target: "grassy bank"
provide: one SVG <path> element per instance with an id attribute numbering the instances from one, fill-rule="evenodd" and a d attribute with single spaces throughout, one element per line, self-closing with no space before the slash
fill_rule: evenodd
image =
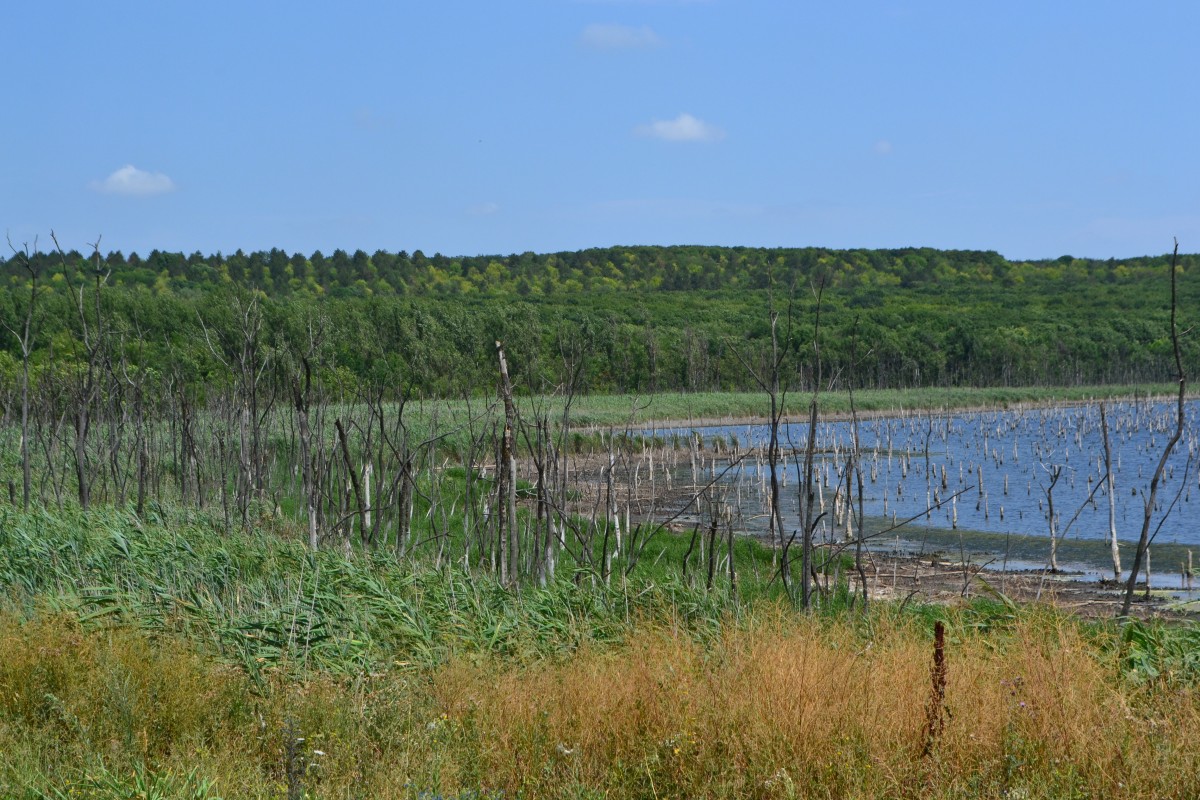
<path id="1" fill-rule="evenodd" d="M 1086 624 L 1043 609 L 1016 610 L 987 601 L 953 608 L 875 605 L 868 614 L 832 602 L 818 615 L 801 615 L 747 579 L 736 600 L 719 580 L 712 591 L 674 578 L 666 568 L 607 587 L 565 578 L 547 587 L 507 591 L 487 577 L 357 554 L 309 553 L 268 529 L 227 535 L 200 515 L 141 520 L 112 511 L 87 514 L 6 514 L 0 526 L 0 580 L 8 587 L 0 613 L 0 797 L 368 798 L 467 797 L 1193 797 L 1200 792 L 1200 638 L 1194 628 Z M 947 625 L 944 729 L 929 735 L 934 619 Z M 664 546 L 664 559 L 677 559 L 674 539 Z"/>
<path id="2" fill-rule="evenodd" d="M 583 395 L 573 398 L 568 419 L 574 431 L 570 449 L 579 452 L 607 450 L 605 435 L 609 432 L 653 427 L 767 421 L 770 401 L 764 392 L 700 392 L 682 393 Z M 983 409 L 1006 409 L 1023 405 L 1077 404 L 1106 400 L 1152 399 L 1169 400 L 1177 388 L 1169 384 L 1096 386 L 981 388 L 926 388 L 895 390 L 863 390 L 854 392 L 854 407 L 862 415 L 885 415 Z M 503 412 L 497 397 L 473 399 L 469 404 L 459 400 L 413 401 L 405 407 L 405 419 L 412 430 L 421 436 L 436 437 L 456 458 L 465 450 L 469 431 L 482 429 Z M 565 398 L 557 395 L 517 396 L 517 409 L 527 422 L 544 415 L 553 427 L 561 424 Z M 820 419 L 847 418 L 851 412 L 850 394 L 845 391 L 831 391 L 820 393 Z M 790 391 L 784 401 L 784 419 L 807 420 L 811 393 Z M 354 406 L 344 406 L 352 415 Z"/>
<path id="3" fill-rule="evenodd" d="M 1170 397 L 1176 388 L 1168 383 L 1131 386 L 977 388 L 925 388 L 901 390 L 863 390 L 854 392 L 854 405 L 860 412 L 879 413 L 971 409 L 1001 409 L 1023 404 L 1073 403 L 1122 398 Z M 647 395 L 598 395 L 577 397 L 572 408 L 572 418 L 576 425 L 602 427 L 663 421 L 716 420 L 764 418 L 768 412 L 768 398 L 760 392 L 704 393 L 667 393 Z M 822 415 L 850 414 L 850 395 L 844 391 L 821 393 L 820 403 Z M 785 414 L 792 417 L 806 417 L 812 394 L 792 391 L 786 398 Z"/>

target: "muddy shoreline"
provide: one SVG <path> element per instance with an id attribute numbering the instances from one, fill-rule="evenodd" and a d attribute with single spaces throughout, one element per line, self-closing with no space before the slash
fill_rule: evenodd
<path id="1" fill-rule="evenodd" d="M 1019 604 L 1044 603 L 1086 618 L 1112 618 L 1117 616 L 1124 600 L 1125 586 L 1110 580 L 1086 580 L 1070 573 L 1053 574 L 1046 570 L 1008 570 L 992 569 L 941 558 L 936 554 L 929 556 L 900 555 L 876 550 L 863 553 L 869 597 L 887 600 L 918 600 L 935 603 L 954 604 L 980 597 Z M 1178 620 L 1185 619 L 1200 619 L 1200 608 L 1196 602 L 1186 604 L 1173 600 L 1167 591 L 1156 589 L 1146 598 L 1143 583 L 1138 583 L 1130 613 L 1134 617 Z M 851 587 L 860 591 L 858 576 L 850 575 Z"/>

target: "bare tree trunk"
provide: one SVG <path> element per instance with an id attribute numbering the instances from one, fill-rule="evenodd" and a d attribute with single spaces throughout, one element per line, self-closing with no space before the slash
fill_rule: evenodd
<path id="1" fill-rule="evenodd" d="M 1051 573 L 1056 573 L 1060 572 L 1057 560 L 1057 546 L 1058 540 L 1056 515 L 1054 511 L 1053 492 L 1056 484 L 1061 476 L 1063 467 L 1059 465 L 1053 465 L 1047 468 L 1050 480 L 1048 487 L 1044 489 L 1047 499 L 1050 540 L 1050 549 L 1049 564 Z"/>
<path id="2" fill-rule="evenodd" d="M 309 413 L 311 397 L 311 364 L 307 356 L 300 360 L 304 378 L 293 382 L 293 398 L 297 416 L 299 453 L 302 482 L 302 493 L 306 511 L 307 525 L 307 536 L 310 549 L 317 550 L 319 545 L 317 518 L 317 490 L 314 483 L 312 456 L 312 434 L 310 426 Z"/>
<path id="3" fill-rule="evenodd" d="M 735 566 L 735 538 L 731 512 L 726 508 L 724 517 L 726 525 L 728 557 L 728 566 L 730 586 L 730 596 L 736 602 L 738 598 L 737 595 L 737 578 Z"/>
<path id="4" fill-rule="evenodd" d="M 768 450 L 768 464 L 770 476 L 770 530 L 773 558 L 783 548 L 784 532 L 781 509 L 780 484 L 778 473 L 778 466 L 780 458 L 779 430 L 785 396 L 780 398 L 780 368 L 782 364 L 782 358 L 779 353 L 777 330 L 778 316 L 773 308 L 770 313 L 771 319 L 771 333 L 772 359 L 769 394 L 770 406 L 770 426 Z M 785 564 L 780 574 L 785 590 L 790 586 L 790 571 Z M 790 336 L 790 311 L 789 313 L 789 338 Z"/>
<path id="5" fill-rule="evenodd" d="M 248 397 L 243 397 L 239 415 L 239 449 L 238 453 L 239 473 L 237 489 L 237 501 L 239 514 L 243 528 L 249 528 L 249 502 L 252 482 L 251 473 L 251 463 L 250 436 L 249 432 L 251 416 Z"/>
<path id="6" fill-rule="evenodd" d="M 16 330 L 10 329 L 19 342 L 22 358 L 21 387 L 21 439 L 20 443 L 22 467 L 23 509 L 28 511 L 31 501 L 31 462 L 29 446 L 30 391 L 29 386 L 30 361 L 32 353 L 34 324 L 37 295 L 37 282 L 38 274 L 31 261 L 29 247 L 26 245 L 23 251 L 17 250 L 8 239 L 9 247 L 20 260 L 30 276 L 30 297 L 23 327 L 19 336 Z M 36 250 L 36 238 L 33 250 Z"/>
<path id="7" fill-rule="evenodd" d="M 1099 406 L 1104 448 L 1104 454 L 1106 474 L 1105 478 L 1107 487 L 1108 501 L 1109 536 L 1114 574 L 1114 580 L 1119 581 L 1121 577 L 1121 566 L 1119 546 L 1117 535 L 1115 503 L 1115 478 L 1112 468 L 1111 449 L 1107 421 L 1105 404 L 1101 402 Z"/>
<path id="8" fill-rule="evenodd" d="M 409 457 L 404 460 L 402 467 L 403 473 L 401 479 L 397 504 L 397 537 L 396 550 L 399 556 L 403 556 L 409 540 L 413 504 L 412 501 L 414 480 L 412 474 L 413 460 Z"/>
<path id="9" fill-rule="evenodd" d="M 23 359 L 22 370 L 22 382 L 21 391 L 22 395 L 21 444 L 23 503 L 23 510 L 29 510 L 31 495 L 31 463 L 29 447 L 29 350 L 27 345 L 23 343 L 22 350 Z M 29 329 L 27 324 L 26 330 L 28 334 Z"/>
<path id="10" fill-rule="evenodd" d="M 707 503 L 710 519 L 708 543 L 708 558 L 707 567 L 706 590 L 711 591 L 713 585 L 716 567 L 719 520 L 719 513 L 715 503 L 710 496 Z"/>
<path id="11" fill-rule="evenodd" d="M 90 507 L 91 489 L 87 444 L 91 426 L 91 406 L 96 402 L 99 391 L 96 374 L 99 361 L 103 354 L 104 334 L 101 300 L 101 291 L 110 273 L 101 271 L 98 242 L 93 246 L 95 266 L 93 272 L 95 279 L 94 302 L 94 331 L 89 325 L 85 304 L 84 286 L 80 285 L 76 298 L 81 330 L 81 334 L 86 356 L 86 370 L 82 373 L 76 391 L 75 432 L 74 452 L 78 497 L 81 506 L 85 511 Z M 65 268 L 65 256 L 52 231 L 51 235 Z"/>
<path id="12" fill-rule="evenodd" d="M 816 526 L 814 515 L 815 494 L 813 489 L 814 483 L 814 468 L 818 406 L 816 392 L 810 404 L 809 431 L 805 452 L 802 481 L 800 487 L 802 516 L 801 517 L 802 550 L 801 557 L 802 574 L 801 585 L 801 608 L 808 609 L 811 605 L 811 580 L 813 569 L 813 536 Z M 785 566 L 787 561 L 787 553 L 785 549 L 784 560 Z"/>
<path id="13" fill-rule="evenodd" d="M 738 349 L 733 348 L 734 354 L 762 390 L 768 394 L 769 404 L 769 437 L 767 453 L 770 493 L 768 525 L 772 544 L 773 562 L 777 556 L 781 558 L 779 573 L 785 589 L 790 591 L 791 573 L 782 515 L 778 469 L 781 458 L 780 427 L 786 404 L 787 384 L 781 384 L 782 369 L 793 343 L 792 338 L 794 302 L 794 286 L 789 289 L 788 308 L 782 344 L 778 332 L 779 314 L 774 305 L 774 279 L 772 274 L 770 281 L 769 307 L 768 311 L 771 339 L 771 358 L 765 373 L 761 374 Z"/>
<path id="14" fill-rule="evenodd" d="M 81 395 L 76 398 L 77 406 L 75 416 L 75 424 L 74 453 L 78 500 L 82 509 L 86 511 L 90 506 L 91 489 L 88 468 L 86 445 L 90 423 L 87 395 Z"/>
<path id="15" fill-rule="evenodd" d="M 500 389 L 505 411 L 505 423 L 501 444 L 500 458 L 497 467 L 498 488 L 497 505 L 505 504 L 506 508 L 502 519 L 504 523 L 501 535 L 501 580 L 506 586 L 518 580 L 519 558 L 519 531 L 516 524 L 516 460 L 514 442 L 514 433 L 517 422 L 516 410 L 513 401 L 512 390 L 505 353 L 501 341 L 496 341 L 500 372 Z"/>
<path id="16" fill-rule="evenodd" d="M 615 490 L 615 477 L 616 455 L 614 451 L 614 438 L 610 429 L 608 463 L 605 471 L 606 485 L 605 531 L 602 567 L 602 577 L 607 586 L 612 572 L 611 565 L 613 559 L 618 556 L 621 550 L 621 543 L 622 534 Z M 615 533 L 615 546 L 613 552 L 608 552 L 609 532 Z"/>
<path id="17" fill-rule="evenodd" d="M 802 567 L 801 604 L 804 609 L 811 608 L 811 581 L 813 570 L 813 537 L 819 517 L 814 517 L 814 466 L 817 431 L 818 405 L 823 375 L 820 351 L 820 315 L 824 284 L 823 277 L 817 291 L 813 341 L 815 367 L 813 392 L 810 404 L 809 425 L 809 435 L 805 452 L 804 474 L 800 489 L 802 505 Z"/>
<path id="18" fill-rule="evenodd" d="M 357 505 L 357 515 L 360 521 L 359 529 L 360 533 L 360 540 L 363 546 L 367 547 L 367 529 L 365 523 L 365 507 L 362 489 L 359 480 L 357 471 L 354 466 L 348 445 L 348 439 L 344 428 L 341 419 L 335 419 L 335 426 L 339 439 L 341 451 L 348 479 L 351 484 Z M 352 533 L 352 526 L 348 532 L 347 541 Z"/>
<path id="19" fill-rule="evenodd" d="M 852 333 L 851 348 L 850 379 L 848 383 L 852 438 L 851 462 L 856 480 L 857 496 L 857 514 L 854 526 L 856 530 L 855 543 L 855 568 L 860 581 L 861 595 L 865 612 L 869 599 L 863 553 L 865 539 L 864 522 L 864 483 L 862 469 L 858 419 L 854 397 L 854 382 L 856 377 L 857 355 L 858 318 L 856 317 Z M 927 481 L 929 480 L 928 445 L 926 449 L 927 469 Z M 848 513 L 854 517 L 854 506 L 850 503 Z M 847 497 L 848 505 L 851 498 Z"/>
<path id="20" fill-rule="evenodd" d="M 136 432 L 135 437 L 135 445 L 137 452 L 137 489 L 136 512 L 140 518 L 144 513 L 147 490 L 149 453 L 145 425 L 144 397 L 141 387 L 137 387 L 135 398 Z"/>

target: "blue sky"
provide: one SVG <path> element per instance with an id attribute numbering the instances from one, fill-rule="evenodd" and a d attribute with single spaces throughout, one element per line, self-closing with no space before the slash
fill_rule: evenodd
<path id="1" fill-rule="evenodd" d="M 1200 25 L 1200 2 L 769 2 L 762 0 L 513 0 L 505 2 L 45 2 L 14 3 L 5 13 L 4 110 L 0 127 L 0 224 L 17 244 L 56 231 L 64 246 L 81 249 L 102 234 L 101 249 L 185 251 L 383 249 L 459 255 L 561 250 L 624 244 L 992 248 L 1011 258 L 1120 257 L 1167 252 L 1175 235 L 1186 252 L 1200 251 L 1200 108 L 1194 40 Z"/>

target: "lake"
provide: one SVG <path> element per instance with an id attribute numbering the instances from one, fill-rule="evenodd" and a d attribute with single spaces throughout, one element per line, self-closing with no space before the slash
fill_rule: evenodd
<path id="1" fill-rule="evenodd" d="M 922 551 L 963 549 L 975 558 L 1013 566 L 1044 567 L 1048 556 L 1051 500 L 1060 538 L 1059 566 L 1099 576 L 1112 568 L 1107 544 L 1109 513 L 1099 404 L 1060 407 L 960 413 L 917 412 L 858 421 L 863 468 L 865 525 L 869 537 L 911 517 L 911 522 L 883 536 L 874 536 L 873 546 Z M 1124 568 L 1129 568 L 1141 528 L 1150 479 L 1175 426 L 1175 403 L 1156 402 L 1106 403 L 1114 483 L 1115 515 Z M 1179 582 L 1179 570 L 1193 547 L 1200 558 L 1200 476 L 1196 467 L 1198 401 L 1188 401 L 1184 434 L 1169 460 L 1158 493 L 1151 527 L 1153 571 Z M 817 423 L 819 498 L 826 513 L 817 537 L 830 540 L 846 536 L 843 505 L 846 457 L 854 439 L 850 421 L 828 421 Z M 747 534 L 766 534 L 767 467 L 761 458 L 748 457 L 719 480 L 727 503 L 735 508 L 738 524 Z M 728 459 L 712 461 L 714 449 L 764 447 L 770 435 L 767 425 L 728 425 L 656 430 L 655 435 L 701 437 L 708 457 L 707 476 L 720 473 Z M 784 484 L 781 506 L 789 533 L 798 523 L 798 473 L 808 434 L 808 423 L 792 423 L 780 429 L 784 448 L 791 452 L 781 470 Z"/>

